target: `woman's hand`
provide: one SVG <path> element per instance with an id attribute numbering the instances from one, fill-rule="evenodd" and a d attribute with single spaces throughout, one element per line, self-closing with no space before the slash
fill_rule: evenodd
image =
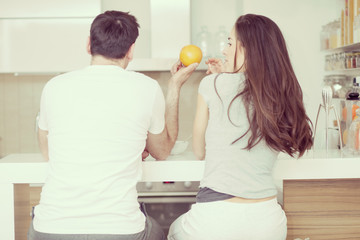
<path id="1" fill-rule="evenodd" d="M 208 71 L 207 69 L 206 74 L 217 73 L 225 72 L 224 71 L 224 67 L 223 63 L 221 59 L 214 58 L 210 58 L 205 62 L 208 66 Z"/>

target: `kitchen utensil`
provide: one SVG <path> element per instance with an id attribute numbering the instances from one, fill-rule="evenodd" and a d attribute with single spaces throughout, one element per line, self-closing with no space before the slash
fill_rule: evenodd
<path id="1" fill-rule="evenodd" d="M 330 110 L 333 110 L 337 123 L 337 124 L 340 129 L 340 121 L 337 112 L 335 108 L 332 104 L 332 90 L 330 86 L 325 86 L 322 91 L 322 97 L 323 103 L 319 105 L 316 120 L 314 134 L 314 143 L 317 129 L 317 125 L 320 111 L 323 108 L 325 111 L 325 134 L 326 148 L 326 152 L 328 152 L 329 146 L 329 139 L 328 135 L 329 125 L 329 118 Z M 343 149 L 343 145 L 341 135 L 341 131 L 338 131 L 339 135 L 340 147 L 341 151 Z"/>

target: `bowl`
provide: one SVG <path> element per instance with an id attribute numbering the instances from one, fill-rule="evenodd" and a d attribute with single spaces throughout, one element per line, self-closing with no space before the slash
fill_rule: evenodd
<path id="1" fill-rule="evenodd" d="M 180 140 L 176 141 L 174 146 L 173 149 L 172 149 L 170 154 L 173 155 L 177 155 L 182 153 L 187 149 L 189 142 L 187 141 L 178 141 Z"/>

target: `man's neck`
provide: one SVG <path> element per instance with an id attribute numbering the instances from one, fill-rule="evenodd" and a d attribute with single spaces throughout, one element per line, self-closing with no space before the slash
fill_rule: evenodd
<path id="1" fill-rule="evenodd" d="M 91 61 L 91 65 L 113 65 L 118 66 L 124 69 L 126 69 L 127 66 L 129 62 L 125 59 L 127 58 L 117 59 L 112 59 L 106 58 L 100 55 L 95 55 L 97 56 L 92 56 Z"/>

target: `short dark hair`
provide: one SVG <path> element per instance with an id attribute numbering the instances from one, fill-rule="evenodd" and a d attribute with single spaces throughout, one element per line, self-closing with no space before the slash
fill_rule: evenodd
<path id="1" fill-rule="evenodd" d="M 119 59 L 124 58 L 130 47 L 136 40 L 139 34 L 138 30 L 139 26 L 135 17 L 131 15 L 127 12 L 115 11 L 107 11 L 101 14 L 100 14 L 93 20 L 90 31 L 90 38 L 91 56 L 101 55 L 107 58 Z"/>

